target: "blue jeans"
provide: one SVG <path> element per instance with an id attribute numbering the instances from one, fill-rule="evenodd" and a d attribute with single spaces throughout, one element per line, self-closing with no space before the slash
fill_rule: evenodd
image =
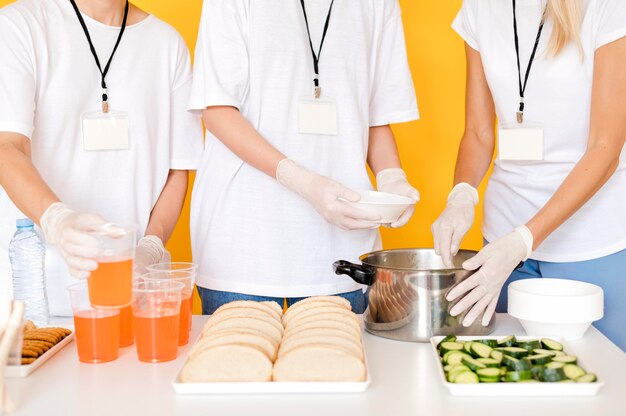
<path id="1" fill-rule="evenodd" d="M 507 312 L 507 298 L 508 286 L 511 282 L 523 279 L 544 277 L 549 278 L 558 278 L 576 280 L 591 283 L 602 287 L 604 291 L 604 317 L 592 324 L 614 343 L 626 352 L 626 326 L 624 322 L 626 318 L 626 249 L 617 253 L 588 261 L 561 263 L 538 261 L 530 259 L 525 262 L 522 268 L 515 270 L 504 284 L 498 301 L 497 312 Z"/>
<path id="2" fill-rule="evenodd" d="M 204 315 L 209 315 L 214 313 L 216 309 L 225 304 L 234 301 L 241 300 L 264 301 L 274 301 L 282 308 L 286 302 L 288 307 L 305 298 L 301 297 L 297 298 L 289 298 L 273 297 L 250 295 L 232 292 L 217 291 L 198 286 L 197 288 L 202 304 L 202 310 Z M 336 295 L 342 297 L 351 303 L 353 312 L 360 314 L 364 313 L 367 306 L 367 296 L 360 290 Z"/>

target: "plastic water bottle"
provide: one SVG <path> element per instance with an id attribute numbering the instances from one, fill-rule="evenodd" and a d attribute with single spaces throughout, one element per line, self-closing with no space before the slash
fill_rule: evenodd
<path id="1" fill-rule="evenodd" d="M 47 325 L 49 321 L 49 311 L 45 285 L 45 246 L 34 228 L 33 222 L 28 219 L 20 219 L 16 221 L 17 229 L 10 243 L 9 250 L 10 261 L 12 267 L 14 299 L 23 301 L 25 305 L 25 319 L 31 320 L 37 325 Z"/>

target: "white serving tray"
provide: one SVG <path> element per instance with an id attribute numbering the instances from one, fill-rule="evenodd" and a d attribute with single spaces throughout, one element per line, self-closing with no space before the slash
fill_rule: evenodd
<path id="1" fill-rule="evenodd" d="M 439 378 L 452 395 L 457 396 L 488 397 L 530 397 L 553 396 L 594 396 L 605 384 L 598 375 L 599 381 L 592 383 L 552 383 L 548 382 L 536 383 L 507 383 L 503 382 L 497 383 L 459 384 L 447 382 L 436 345 L 445 337 L 442 336 L 431 337 L 432 350 L 435 355 Z M 573 348 L 564 343 L 564 351 L 569 354 L 577 356 L 579 365 L 588 372 L 594 372 L 576 352 Z M 480 339 L 501 339 L 505 336 L 459 336 L 458 340 L 469 341 Z M 515 336 L 519 340 L 536 340 L 545 337 L 535 336 Z M 548 336 L 547 338 L 563 343 L 562 339 Z"/>
<path id="2" fill-rule="evenodd" d="M 364 346 L 364 354 L 366 371 L 367 377 L 365 381 L 359 382 L 276 382 L 272 381 L 264 382 L 223 382 L 201 383 L 184 383 L 180 381 L 180 374 L 188 359 L 188 357 L 176 376 L 172 384 L 177 394 L 186 395 L 203 394 L 203 395 L 226 394 L 294 394 L 327 393 L 360 393 L 366 391 L 371 383 L 371 379 L 367 357 Z"/>
<path id="3" fill-rule="evenodd" d="M 508 383 L 504 382 L 494 383 L 462 384 L 451 383 L 447 381 L 436 345 L 442 340 L 445 336 L 436 336 L 431 338 L 432 351 L 435 355 L 438 368 L 438 376 L 440 380 L 453 396 L 490 397 L 518 397 L 565 396 L 575 397 L 594 396 L 605 384 L 598 374 L 598 381 L 591 383 L 564 383 L 552 382 L 530 383 Z M 586 371 L 594 373 L 594 369 L 589 367 L 575 350 L 565 343 L 559 337 L 543 336 L 515 336 L 517 340 L 537 340 L 543 338 L 549 338 L 564 344 L 564 351 L 568 354 L 577 356 L 579 365 Z M 505 336 L 458 336 L 458 340 L 469 341 L 480 339 L 501 339 Z"/>
<path id="4" fill-rule="evenodd" d="M 72 341 L 75 337 L 73 328 L 56 325 L 54 327 L 62 327 L 73 331 L 67 336 L 42 355 L 37 358 L 33 363 L 26 365 L 7 365 L 5 368 L 5 378 L 25 378 L 47 361 L 59 351 Z"/>

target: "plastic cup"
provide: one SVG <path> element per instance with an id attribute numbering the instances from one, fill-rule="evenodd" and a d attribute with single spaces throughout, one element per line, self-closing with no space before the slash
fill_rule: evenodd
<path id="1" fill-rule="evenodd" d="M 133 285 L 133 299 L 132 304 L 135 329 L 135 342 L 137 350 L 138 360 L 146 362 L 160 362 L 173 360 L 177 357 L 179 332 L 180 308 L 182 293 L 185 286 L 182 282 L 162 280 L 144 280 Z"/>
<path id="2" fill-rule="evenodd" d="M 99 309 L 91 306 L 87 283 L 82 282 L 68 286 L 73 312 L 77 347 L 79 360 L 85 363 L 100 363 L 112 361 L 118 358 L 119 350 L 120 326 L 120 312 L 116 309 Z"/>
<path id="3" fill-rule="evenodd" d="M 192 302 L 195 272 L 188 270 L 182 270 L 170 269 L 172 270 L 155 271 L 146 273 L 141 277 L 145 281 L 174 281 L 183 283 L 184 286 L 181 297 L 178 346 L 182 346 L 188 344 L 191 329 L 192 313 Z"/>
<path id="4" fill-rule="evenodd" d="M 132 298 L 132 291 L 133 261 L 136 242 L 136 225 L 107 224 L 100 229 L 90 233 L 98 240 L 99 253 L 98 258 L 98 268 L 92 272 L 88 279 L 89 295 L 92 305 L 97 308 L 122 308 L 131 304 Z"/>
<path id="5" fill-rule="evenodd" d="M 159 263 L 147 266 L 146 270 L 149 272 L 170 271 L 170 270 L 189 271 L 193 273 L 195 283 L 195 278 L 198 266 L 196 264 L 189 262 L 165 262 L 163 263 Z"/>

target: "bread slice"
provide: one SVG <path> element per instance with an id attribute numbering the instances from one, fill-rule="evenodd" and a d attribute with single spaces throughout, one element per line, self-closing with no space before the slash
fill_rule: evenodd
<path id="1" fill-rule="evenodd" d="M 339 296 L 312 296 L 299 301 L 293 304 L 290 309 L 297 305 L 303 305 L 309 303 L 309 302 L 322 301 L 332 302 L 337 304 L 342 305 L 348 310 L 352 310 L 350 302 L 344 298 Z"/>
<path id="2" fill-rule="evenodd" d="M 339 317 L 334 314 L 329 314 L 327 313 L 317 317 L 310 317 L 303 321 L 297 322 L 299 323 L 287 327 L 284 332 L 285 335 L 307 328 L 318 328 L 323 327 L 341 329 L 339 330 L 349 331 L 356 336 L 360 336 L 361 332 L 361 328 L 360 324 L 356 324 L 354 321 Z"/>
<path id="3" fill-rule="evenodd" d="M 229 344 L 205 349 L 187 361 L 181 372 L 181 381 L 187 383 L 218 382 L 257 382 L 270 381 L 272 374 L 272 363 L 262 351 L 247 345 Z"/>
<path id="4" fill-rule="evenodd" d="M 278 330 L 282 332 L 283 328 L 279 320 L 276 319 L 263 314 L 259 315 L 255 315 L 254 313 L 250 313 L 250 311 L 240 311 L 240 309 L 233 309 L 231 310 L 236 310 L 240 312 L 232 314 L 227 311 L 222 312 L 218 315 L 212 316 L 206 323 L 203 329 L 203 333 L 208 331 L 212 327 L 226 319 L 242 319 L 247 318 L 254 319 L 266 322 L 274 327 Z"/>
<path id="5" fill-rule="evenodd" d="M 280 341 L 278 341 L 273 337 L 269 334 L 257 328 L 243 327 L 238 327 L 236 328 L 223 328 L 216 330 L 213 329 L 201 335 L 201 339 L 218 335 L 225 335 L 229 334 L 233 332 L 243 334 L 249 334 L 263 337 L 272 343 L 276 350 L 277 350 L 280 344 Z"/>
<path id="6" fill-rule="evenodd" d="M 283 307 L 276 302 L 274 301 L 262 301 L 260 303 L 268 306 L 281 316 L 283 315 Z"/>
<path id="7" fill-rule="evenodd" d="M 334 328 L 324 327 L 311 327 L 302 329 L 288 333 L 284 333 L 282 343 L 284 343 L 292 339 L 313 336 L 318 336 L 323 335 L 344 337 L 354 342 L 358 345 L 362 345 L 362 342 L 360 334 L 356 336 L 353 332 Z"/>
<path id="8" fill-rule="evenodd" d="M 264 336 L 260 335 L 232 331 L 234 332 L 224 332 L 210 335 L 201 339 L 195 344 L 191 353 L 191 357 L 194 357 L 204 349 L 216 346 L 234 344 L 249 345 L 253 345 L 263 350 L 263 351 L 272 362 L 275 361 L 277 353 L 277 348 L 274 343 Z"/>
<path id="9" fill-rule="evenodd" d="M 255 308 L 267 311 L 267 312 L 278 320 L 281 320 L 282 314 L 277 312 L 274 308 L 267 305 L 261 302 L 251 301 L 243 300 L 245 301 L 235 301 L 227 303 L 221 306 L 215 311 L 213 315 L 220 313 L 222 311 L 233 308 L 242 307 Z"/>
<path id="10" fill-rule="evenodd" d="M 292 350 L 277 360 L 273 369 L 273 381 L 349 381 L 356 382 L 365 380 L 366 376 L 365 366 L 362 360 L 343 350 L 329 345 L 322 345 L 310 344 Z"/>
<path id="11" fill-rule="evenodd" d="M 280 322 L 280 320 L 276 318 L 274 314 L 269 312 L 269 311 L 258 308 L 248 307 L 233 307 L 231 308 L 222 310 L 212 315 L 208 320 L 215 320 L 230 316 L 235 316 L 244 315 L 264 317 Z"/>
<path id="12" fill-rule="evenodd" d="M 360 330 L 361 325 L 360 318 L 351 312 L 343 311 L 342 313 L 335 310 L 330 310 L 321 310 L 316 313 L 307 313 L 303 316 L 297 317 L 290 321 L 286 329 L 292 327 L 305 323 L 318 320 L 327 319 L 332 319 L 347 323 L 347 324 L 352 325 L 357 329 Z"/>
<path id="13" fill-rule="evenodd" d="M 362 345 L 354 340 L 344 336 L 326 335 L 314 335 L 310 336 L 305 336 L 293 338 L 282 342 L 278 352 L 278 356 L 279 358 L 285 355 L 290 351 L 298 347 L 312 344 L 327 345 L 332 345 L 340 348 L 348 352 L 361 360 L 364 358 Z"/>
<path id="14" fill-rule="evenodd" d="M 319 306 L 319 307 L 307 310 L 296 314 L 291 316 L 289 320 L 283 320 L 283 326 L 295 325 L 299 322 L 304 320 L 312 316 L 317 316 L 326 313 L 331 313 L 345 317 L 347 319 L 351 319 L 358 323 L 358 318 L 353 312 L 334 306 Z"/>
<path id="15" fill-rule="evenodd" d="M 310 312 L 315 311 L 322 309 L 328 310 L 332 309 L 338 311 L 349 311 L 342 306 L 332 302 L 320 301 L 315 302 L 310 302 L 301 306 L 297 309 L 290 309 L 283 315 L 282 322 L 284 326 L 287 326 L 289 322 L 295 318 Z M 294 307 L 298 305 L 296 304 Z"/>
<path id="16" fill-rule="evenodd" d="M 300 311 L 305 310 L 311 307 L 315 307 L 318 305 L 323 305 L 327 306 L 330 305 L 334 305 L 342 309 L 351 310 L 351 306 L 343 303 L 339 303 L 331 301 L 325 300 L 316 300 L 311 301 L 303 303 L 304 302 L 298 302 L 294 304 L 290 307 L 287 310 L 283 315 L 286 316 Z"/>
<path id="17" fill-rule="evenodd" d="M 223 320 L 204 330 L 203 335 L 210 331 L 217 332 L 218 330 L 230 328 L 252 328 L 257 329 L 269 335 L 273 339 L 279 343 L 282 338 L 282 331 L 274 326 L 269 322 L 253 318 L 239 318 L 231 317 Z"/>

